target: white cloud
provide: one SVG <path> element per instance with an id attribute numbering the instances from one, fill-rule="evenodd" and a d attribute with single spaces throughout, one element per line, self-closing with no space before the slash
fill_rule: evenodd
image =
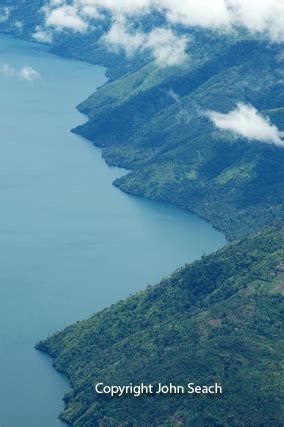
<path id="1" fill-rule="evenodd" d="M 24 26 L 23 22 L 22 22 L 18 20 L 14 22 L 14 26 L 18 33 L 21 33 L 23 30 Z"/>
<path id="2" fill-rule="evenodd" d="M 94 27 L 92 21 L 104 18 L 106 12 L 112 16 L 114 23 L 110 31 L 104 38 L 112 49 L 120 47 L 128 54 L 132 51 L 150 48 L 157 63 L 161 65 L 169 65 L 184 61 L 186 42 L 184 37 L 177 37 L 174 33 L 174 26 L 180 25 L 187 29 L 191 27 L 198 27 L 225 32 L 234 31 L 238 28 L 242 27 L 254 34 L 263 33 L 273 41 L 284 42 L 284 0 L 152 0 L 50 0 L 47 6 L 43 8 L 45 15 L 45 27 L 59 32 L 66 30 L 82 33 Z M 155 10 L 164 15 L 166 22 L 165 28 L 153 28 L 149 35 L 138 31 L 128 30 L 132 19 L 146 16 Z M 34 37 L 39 41 L 47 37 L 43 29 L 35 33 Z"/>
<path id="3" fill-rule="evenodd" d="M 12 8 L 10 7 L 4 7 L 0 8 L 0 23 L 4 23 L 5 22 L 9 19 Z"/>
<path id="4" fill-rule="evenodd" d="M 238 26 L 242 26 L 252 32 L 266 32 L 273 40 L 284 41 L 284 4 L 283 0 L 187 0 L 180 1 L 174 0 L 74 0 L 69 4 L 63 0 L 51 0 L 48 7 L 47 25 L 51 25 L 61 30 L 64 28 L 82 32 L 88 29 L 88 18 L 98 17 L 100 11 L 107 11 L 113 14 L 113 16 L 122 15 L 126 17 L 141 16 L 146 15 L 155 10 L 163 13 L 170 24 L 181 24 L 187 27 L 195 26 L 213 29 L 227 30 Z"/>
<path id="5" fill-rule="evenodd" d="M 181 24 L 187 27 L 192 26 L 196 26 L 208 28 L 226 28 L 230 26 L 230 14 L 225 0 L 186 0 L 182 1 L 168 0 L 154 0 L 152 3 L 160 7 L 164 12 L 168 20 L 173 23 Z"/>
<path id="6" fill-rule="evenodd" d="M 39 26 L 37 26 L 34 33 L 32 35 L 33 39 L 41 43 L 46 43 L 51 44 L 53 39 L 53 36 L 51 32 L 43 29 Z"/>
<path id="7" fill-rule="evenodd" d="M 8 77 L 16 77 L 26 81 L 30 82 L 39 78 L 40 78 L 40 73 L 37 71 L 32 67 L 28 65 L 24 66 L 21 68 L 19 70 L 8 64 L 5 64 L 0 66 L 0 73 Z"/>
<path id="8" fill-rule="evenodd" d="M 243 27 L 253 33 L 265 33 L 274 40 L 279 41 L 284 41 L 284 4 L 283 0 L 200 0 L 185 0 L 181 1 L 171 0 L 152 0 L 152 7 L 159 4 L 162 11 L 163 10 L 169 22 L 174 23 L 181 24 L 187 27 L 195 26 L 213 29 L 226 30 L 233 29 L 239 26 Z"/>
<path id="9" fill-rule="evenodd" d="M 144 44 L 145 38 L 144 33 L 138 32 L 133 32 L 126 27 L 126 22 L 124 18 L 120 16 L 114 22 L 111 28 L 107 34 L 102 38 L 102 41 L 109 46 L 111 50 L 117 52 L 121 49 L 124 49 L 127 55 L 131 55 L 137 50 L 141 50 Z"/>
<path id="10" fill-rule="evenodd" d="M 116 51 L 120 49 L 124 49 L 128 56 L 137 51 L 141 52 L 147 50 L 151 51 L 156 63 L 161 66 L 169 66 L 181 64 L 186 58 L 186 50 L 188 39 L 185 37 L 178 37 L 169 29 L 157 28 L 148 33 L 134 32 L 131 29 L 127 28 L 125 18 L 119 17 L 115 21 L 110 30 L 103 38 L 103 40 L 112 50 Z"/>
<path id="11" fill-rule="evenodd" d="M 88 28 L 88 23 L 80 16 L 80 12 L 76 6 L 66 5 L 65 4 L 60 6 L 53 9 L 48 9 L 50 8 L 45 9 L 46 15 L 46 26 L 55 28 L 58 31 L 69 30 L 77 32 L 85 32 Z"/>
<path id="12" fill-rule="evenodd" d="M 262 115 L 252 106 L 241 103 L 239 103 L 236 108 L 227 114 L 223 114 L 218 112 L 212 111 L 207 112 L 206 114 L 215 125 L 219 129 L 230 131 L 246 139 L 260 141 L 260 142 L 269 143 L 284 147 L 284 140 L 281 138 L 282 134 L 276 126 L 271 123 L 269 118 Z"/>
<path id="13" fill-rule="evenodd" d="M 39 78 L 40 77 L 40 73 L 30 66 L 24 66 L 19 70 L 18 74 L 21 79 L 28 81 L 32 81 Z"/>
<path id="14" fill-rule="evenodd" d="M 189 39 L 183 36 L 180 37 L 175 35 L 171 30 L 162 28 L 156 28 L 148 34 L 146 40 L 145 47 L 152 50 L 153 55 L 157 64 L 161 66 L 168 66 L 177 65 L 183 63 L 186 59 L 186 47 Z"/>
<path id="15" fill-rule="evenodd" d="M 87 5 L 82 5 L 81 13 L 84 18 L 94 19 L 98 19 L 102 18 L 102 17 L 98 11 L 98 10 L 95 6 L 90 4 L 91 5 L 85 4 Z"/>
<path id="16" fill-rule="evenodd" d="M 230 12 L 230 20 L 233 25 L 240 25 L 246 28 L 253 33 L 267 33 L 272 40 L 280 42 L 284 42 L 284 4 L 283 0 L 226 0 L 228 9 Z"/>

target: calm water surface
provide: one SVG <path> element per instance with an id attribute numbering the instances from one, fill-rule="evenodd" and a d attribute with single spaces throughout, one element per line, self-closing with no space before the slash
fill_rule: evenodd
<path id="1" fill-rule="evenodd" d="M 186 262 L 195 259 L 224 245 L 225 237 L 199 218 L 169 206 L 125 195 L 112 186 L 112 181 L 125 171 L 108 167 L 101 158 L 101 153 L 88 142 L 70 133 L 70 129 L 86 120 L 75 110 L 75 106 L 105 81 L 103 68 L 58 58 L 49 54 L 40 46 L 0 35 L 0 280 L 0 427 L 63 427 L 57 416 L 63 407 L 62 397 L 68 389 L 68 382 L 53 369 L 49 358 L 34 350 L 34 345 L 37 341 L 75 321 L 81 319 L 158 280 Z M 20 77 L 20 70 L 26 66 L 34 67 L 41 77 L 29 82 Z"/>

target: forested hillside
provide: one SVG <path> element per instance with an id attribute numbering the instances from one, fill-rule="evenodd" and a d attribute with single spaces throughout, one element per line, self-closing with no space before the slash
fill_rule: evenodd
<path id="1" fill-rule="evenodd" d="M 65 397 L 66 409 L 60 417 L 75 427 L 116 426 L 176 426 L 180 425 L 191 426 L 282 426 L 284 421 L 283 408 L 283 365 L 284 343 L 283 339 L 284 249 L 284 232 L 283 224 L 265 230 L 175 272 L 171 277 L 144 291 L 97 314 L 88 320 L 77 323 L 64 331 L 37 345 L 39 349 L 49 353 L 55 360 L 55 367 L 69 376 L 73 391 Z M 190 396 L 138 397 L 110 398 L 104 395 L 97 395 L 94 388 L 97 382 L 122 385 L 132 382 L 185 384 L 190 381 L 200 385 L 211 384 L 215 382 L 222 384 L 224 391 L 222 395 L 211 397 Z"/>
<path id="2" fill-rule="evenodd" d="M 244 30 L 230 34 L 194 29 L 187 29 L 187 35 L 190 39 L 186 61 L 179 66 L 161 67 L 150 61 L 147 52 L 128 57 L 123 53 L 116 54 L 109 51 L 99 38 L 109 27 L 110 21 L 106 18 L 92 30 L 82 34 L 67 31 L 53 34 L 52 51 L 57 54 L 72 57 L 107 66 L 111 81 L 79 106 L 79 110 L 88 115 L 88 123 L 74 130 L 103 148 L 103 153 L 108 163 L 131 169 L 131 173 L 115 182 L 123 191 L 153 199 L 169 202 L 198 214 L 226 233 L 229 239 L 239 238 L 276 220 L 281 220 L 284 215 L 283 194 L 284 190 L 283 169 L 284 151 L 282 147 L 243 138 L 235 134 L 217 129 L 206 115 L 209 110 L 228 113 L 240 102 L 254 107 L 282 131 L 284 131 L 284 93 L 283 74 L 284 56 L 283 43 L 273 43 L 264 36 L 249 34 Z M 1 29 L 16 34 L 15 22 L 22 22 L 23 26 L 19 34 L 30 39 L 38 25 L 42 25 L 44 16 L 41 10 L 42 0 L 22 1 L 15 8 L 9 0 L 5 0 L 3 4 L 11 7 L 10 18 L 1 24 Z M 162 18 L 154 15 L 139 24 L 149 29 Z"/>
<path id="3" fill-rule="evenodd" d="M 232 242 L 229 246 L 177 271 L 170 277 L 140 293 L 74 325 L 38 344 L 37 348 L 52 355 L 57 370 L 67 373 L 73 390 L 65 397 L 66 407 L 60 418 L 75 427 L 116 426 L 228 426 L 243 427 L 268 426 L 279 427 L 284 425 L 283 406 L 283 345 L 284 241 L 283 235 L 284 199 L 284 144 L 275 144 L 268 139 L 255 140 L 215 127 L 207 112 L 230 113 L 238 103 L 254 107 L 270 126 L 277 126 L 281 137 L 284 130 L 284 56 L 283 43 L 277 43 L 260 34 L 247 33 L 243 27 L 229 33 L 194 28 L 177 30 L 186 33 L 189 40 L 184 63 L 175 66 L 161 67 L 151 61 L 147 51 L 135 56 L 127 57 L 121 52 L 117 55 L 107 50 L 100 40 L 101 34 L 109 28 L 110 22 L 107 18 L 95 30 L 82 33 L 64 31 L 54 33 L 51 52 L 107 66 L 110 81 L 77 107 L 90 118 L 87 123 L 73 130 L 103 149 L 103 155 L 108 163 L 128 168 L 130 173 L 114 182 L 123 191 L 161 201 L 166 201 L 198 214 L 223 231 Z M 114 384 L 172 382 L 176 384 L 191 382 L 202 385 L 217 382 L 224 388 L 223 396 L 187 396 L 108 398 L 95 393 L 96 382 Z M 44 18 L 40 10 L 43 0 L 21 1 L 3 0 L 3 7 L 10 7 L 10 16 L 1 23 L 1 30 L 30 39 Z M 146 32 L 159 16 L 151 15 L 147 22 L 140 23 Z"/>
<path id="4" fill-rule="evenodd" d="M 282 130 L 284 126 L 283 53 L 283 45 L 269 44 L 263 40 L 252 40 L 247 34 L 222 37 L 196 30 L 192 35 L 191 49 L 187 65 L 162 70 L 150 64 L 133 73 L 106 85 L 78 108 L 91 118 L 87 124 L 74 130 L 103 148 L 103 154 L 109 163 L 126 167 L 134 171 L 114 183 L 124 191 L 158 200 L 164 200 L 198 213 L 226 233 L 229 238 L 240 238 L 253 229 L 258 229 L 274 220 L 283 218 L 283 193 L 284 189 L 283 172 L 284 151 L 282 147 L 246 140 L 231 133 L 217 130 L 206 115 L 208 109 L 228 113 L 239 102 L 252 105 Z"/>

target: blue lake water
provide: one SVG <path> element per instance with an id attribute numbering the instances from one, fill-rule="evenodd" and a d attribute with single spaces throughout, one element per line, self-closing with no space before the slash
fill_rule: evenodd
<path id="1" fill-rule="evenodd" d="M 198 217 L 169 206 L 129 196 L 112 186 L 112 181 L 126 171 L 106 166 L 101 157 L 101 152 L 86 141 L 70 133 L 71 128 L 84 122 L 85 118 L 75 110 L 75 106 L 105 81 L 103 68 L 52 56 L 41 46 L 5 36 L 0 36 L 0 342 L 0 427 L 58 427 L 63 425 L 56 417 L 63 407 L 62 397 L 68 389 L 68 382 L 52 368 L 51 360 L 34 349 L 36 341 L 125 297 L 132 293 L 158 281 L 186 262 L 199 258 L 202 254 L 211 252 L 225 244 L 224 236 Z M 37 71 L 41 76 L 30 81 L 22 69 L 28 66 Z"/>

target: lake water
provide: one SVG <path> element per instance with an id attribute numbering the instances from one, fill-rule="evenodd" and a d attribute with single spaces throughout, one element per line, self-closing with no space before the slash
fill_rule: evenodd
<path id="1" fill-rule="evenodd" d="M 108 167 L 101 158 L 101 152 L 86 141 L 70 133 L 70 129 L 86 120 L 74 108 L 105 81 L 103 68 L 52 56 L 41 46 L 5 36 L 0 37 L 0 274 L 0 427 L 63 427 L 57 416 L 63 407 L 62 397 L 68 389 L 68 382 L 52 368 L 51 359 L 33 349 L 37 341 L 75 321 L 83 318 L 157 281 L 186 262 L 198 258 L 204 253 L 209 253 L 225 244 L 224 236 L 199 218 L 170 206 L 129 196 L 112 186 L 113 180 L 125 172 L 119 169 Z M 35 75 L 27 66 L 37 71 L 41 77 Z"/>

